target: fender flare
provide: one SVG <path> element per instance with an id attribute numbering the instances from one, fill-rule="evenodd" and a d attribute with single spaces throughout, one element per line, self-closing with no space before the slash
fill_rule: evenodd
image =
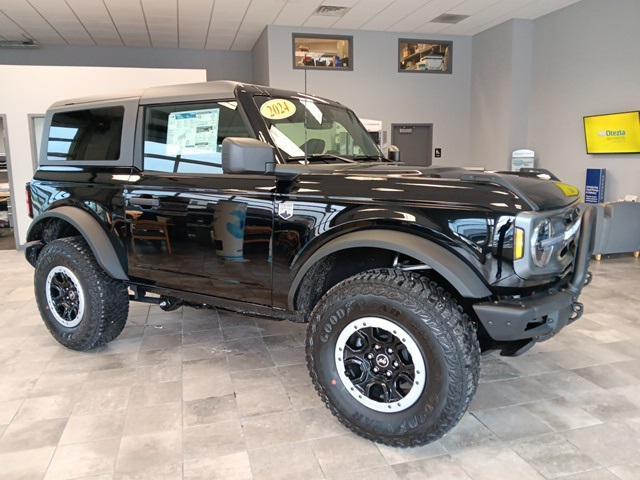
<path id="1" fill-rule="evenodd" d="M 288 304 L 290 309 L 295 310 L 295 297 L 299 287 L 305 275 L 316 262 L 335 252 L 351 248 L 361 247 L 380 248 L 400 253 L 412 257 L 429 266 L 449 281 L 463 298 L 484 298 L 492 295 L 486 284 L 474 270 L 460 258 L 440 245 L 416 235 L 398 231 L 373 229 L 344 234 L 317 249 L 303 264 L 295 275 L 288 294 Z"/>
<path id="2" fill-rule="evenodd" d="M 125 272 L 114 247 L 107 234 L 96 219 L 90 214 L 79 208 L 70 206 L 62 206 L 50 210 L 37 217 L 35 221 L 30 225 L 27 235 L 27 241 L 37 240 L 33 237 L 35 227 L 48 218 L 57 218 L 65 221 L 72 225 L 83 237 L 91 249 L 94 256 L 101 267 L 112 277 L 119 280 L 128 280 L 128 276 Z"/>

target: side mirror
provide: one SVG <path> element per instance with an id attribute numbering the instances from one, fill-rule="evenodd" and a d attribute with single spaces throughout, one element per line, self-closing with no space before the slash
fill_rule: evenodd
<path id="1" fill-rule="evenodd" d="M 399 162 L 400 160 L 400 151 L 398 147 L 394 145 L 390 145 L 388 149 L 388 158 L 390 161 Z"/>
<path id="2" fill-rule="evenodd" d="M 222 167 L 224 173 L 242 173 L 261 174 L 272 173 L 276 162 L 275 158 L 274 149 L 271 145 L 256 139 L 240 137 L 226 137 L 222 143 Z"/>

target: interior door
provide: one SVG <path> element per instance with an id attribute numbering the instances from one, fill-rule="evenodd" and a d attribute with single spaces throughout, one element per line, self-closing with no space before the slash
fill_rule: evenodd
<path id="1" fill-rule="evenodd" d="M 15 219 L 13 215 L 12 195 L 13 191 L 10 180 L 8 142 L 6 134 L 6 116 L 0 113 L 0 250 L 12 250 L 16 249 L 17 239 L 17 233 L 14 228 Z"/>
<path id="2" fill-rule="evenodd" d="M 394 124 L 392 127 L 392 138 L 391 143 L 399 148 L 401 161 L 407 165 L 418 166 L 430 166 L 432 163 L 432 144 L 433 126 L 430 124 Z"/>
<path id="3" fill-rule="evenodd" d="M 129 231 L 129 275 L 141 281 L 174 289 L 267 305 L 271 305 L 271 270 L 270 249 L 273 226 L 273 193 L 276 177 L 267 175 L 229 175 L 222 172 L 221 158 L 222 142 L 228 136 L 250 136 L 233 100 L 221 102 L 211 102 L 149 106 L 144 111 L 143 163 L 140 178 L 125 190 L 125 205 Z"/>

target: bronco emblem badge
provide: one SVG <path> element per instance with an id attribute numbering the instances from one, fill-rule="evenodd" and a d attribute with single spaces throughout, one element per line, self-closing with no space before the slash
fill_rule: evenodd
<path id="1" fill-rule="evenodd" d="M 278 206 L 278 214 L 282 219 L 287 220 L 293 216 L 293 202 L 285 201 L 286 202 L 279 203 Z"/>
<path id="2" fill-rule="evenodd" d="M 378 354 L 380 355 L 377 355 L 376 360 L 377 365 L 381 368 L 385 368 L 389 366 L 389 359 L 386 355 L 382 354 Z"/>

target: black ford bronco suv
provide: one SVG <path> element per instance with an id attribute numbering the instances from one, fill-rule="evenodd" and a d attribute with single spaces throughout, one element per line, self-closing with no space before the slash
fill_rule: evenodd
<path id="1" fill-rule="evenodd" d="M 47 113 L 39 168 L 27 188 L 32 218 L 25 255 L 35 269 L 35 293 L 43 321 L 57 341 L 74 350 L 88 350 L 117 338 L 126 324 L 129 301 L 158 302 L 164 310 L 186 305 L 212 306 L 308 323 L 307 356 L 309 371 L 319 395 L 344 425 L 366 438 L 396 446 L 421 445 L 439 438 L 459 422 L 476 390 L 481 352 L 497 349 L 504 355 L 516 355 L 552 336 L 583 313 L 577 297 L 588 280 L 594 218 L 592 209 L 580 204 L 578 190 L 557 181 L 510 173 L 478 172 L 452 168 L 420 168 L 385 159 L 354 113 L 339 103 L 305 94 L 233 82 L 207 83 L 151 88 L 118 96 L 77 99 L 55 103 Z"/>

